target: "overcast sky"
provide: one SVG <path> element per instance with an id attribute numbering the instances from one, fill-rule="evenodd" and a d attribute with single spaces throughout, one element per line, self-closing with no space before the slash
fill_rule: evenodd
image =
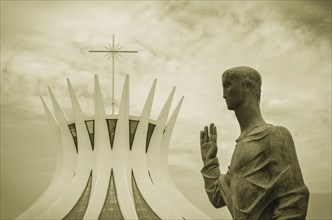
<path id="1" fill-rule="evenodd" d="M 39 95 L 43 95 L 50 105 L 47 86 L 51 87 L 68 116 L 72 117 L 70 100 L 66 85 L 66 78 L 70 78 L 83 109 L 89 115 L 93 114 L 94 75 L 98 73 L 105 101 L 110 104 L 111 92 L 111 63 L 102 54 L 88 54 L 89 49 L 102 49 L 111 41 L 114 33 L 116 42 L 126 50 L 138 50 L 138 54 L 124 54 L 115 64 L 115 96 L 119 101 L 125 73 L 130 75 L 130 113 L 139 116 L 154 78 L 158 80 L 152 116 L 155 120 L 173 86 L 177 87 L 172 109 L 183 95 L 185 99 L 173 135 L 169 158 L 170 168 L 176 184 L 185 195 L 204 211 L 215 218 L 229 217 L 226 209 L 216 210 L 210 205 L 203 188 L 203 182 L 199 172 L 202 166 L 199 147 L 199 133 L 203 126 L 213 121 L 218 127 L 218 155 L 222 171 L 226 171 L 240 130 L 233 112 L 228 111 L 222 98 L 221 75 L 225 69 L 240 65 L 252 66 L 261 73 L 263 81 L 261 107 L 265 120 L 270 123 L 287 127 L 293 135 L 305 182 L 311 192 L 331 193 L 331 1 L 316 1 L 312 2 L 290 1 L 275 2 L 271 1 L 198 1 L 188 2 L 148 1 L 144 2 L 132 1 L 124 2 L 42 1 L 1 1 L 1 217 L 15 217 L 31 205 L 47 187 L 53 175 L 55 164 L 55 152 Z"/>

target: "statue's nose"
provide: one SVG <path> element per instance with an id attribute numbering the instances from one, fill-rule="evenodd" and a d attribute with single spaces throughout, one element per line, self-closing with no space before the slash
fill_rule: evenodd
<path id="1" fill-rule="evenodd" d="M 223 98 L 226 99 L 226 94 L 224 90 L 223 93 Z"/>

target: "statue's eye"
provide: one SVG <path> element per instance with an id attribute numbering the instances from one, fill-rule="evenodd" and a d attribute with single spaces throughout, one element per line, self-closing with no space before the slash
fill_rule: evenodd
<path id="1" fill-rule="evenodd" d="M 230 83 L 225 83 L 224 86 L 226 88 L 228 88 L 230 85 Z"/>

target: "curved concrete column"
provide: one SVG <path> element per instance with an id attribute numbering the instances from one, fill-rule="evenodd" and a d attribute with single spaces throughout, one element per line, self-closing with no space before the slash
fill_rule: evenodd
<path id="1" fill-rule="evenodd" d="M 68 126 L 68 120 L 66 116 L 55 97 L 51 89 L 49 88 L 48 88 L 51 99 L 54 109 L 56 119 L 58 123 L 61 135 L 61 140 L 63 148 L 63 152 L 62 156 L 63 160 L 63 166 L 68 173 L 68 175 L 72 175 L 72 178 L 77 165 L 77 154 L 75 150 L 75 144 L 74 142 Z"/>
<path id="2" fill-rule="evenodd" d="M 38 206 L 38 216 L 28 216 L 28 218 L 36 219 L 41 217 L 43 213 L 44 213 L 53 205 L 56 200 L 62 196 L 68 186 L 68 185 L 73 178 L 77 164 L 77 155 L 75 149 L 75 145 L 68 126 L 68 122 L 67 118 L 56 99 L 52 92 L 49 87 L 49 92 L 52 102 L 57 122 L 58 122 L 61 140 L 62 152 L 62 170 L 59 174 L 58 179 L 54 184 L 51 191 L 44 197 L 42 202 Z"/>
<path id="3" fill-rule="evenodd" d="M 165 129 L 166 123 L 168 116 L 170 108 L 175 91 L 175 87 L 174 87 L 171 92 L 161 112 L 158 117 L 156 126 L 150 141 L 150 145 L 147 154 L 147 160 L 148 168 L 153 176 L 155 172 L 160 172 L 161 149 L 162 140 Z"/>
<path id="4" fill-rule="evenodd" d="M 173 208 L 185 219 L 210 219 L 210 218 L 190 203 L 177 188 L 173 182 L 170 175 L 168 171 L 168 154 L 170 139 L 181 105 L 184 97 L 182 97 L 169 120 L 164 132 L 163 131 L 162 139 L 160 145 L 160 152 L 159 156 L 160 162 L 154 164 L 152 178 L 157 189 L 168 202 L 170 204 L 172 204 Z"/>
<path id="5" fill-rule="evenodd" d="M 112 163 L 114 178 L 115 185 L 117 192 L 117 197 L 119 205 L 123 215 L 124 219 L 137 219 L 133 198 L 131 180 L 131 172 L 129 164 L 129 153 L 130 149 L 129 138 L 129 77 L 130 76 L 126 75 L 122 93 L 117 124 L 115 134 L 114 144 L 112 152 Z"/>
<path id="6" fill-rule="evenodd" d="M 176 107 L 173 112 L 169 120 L 168 121 L 165 131 L 163 135 L 161 149 L 161 160 L 160 162 L 161 168 L 165 176 L 169 181 L 169 183 L 175 187 L 176 188 L 169 173 L 168 164 L 169 147 L 170 143 L 171 136 L 180 110 L 181 106 L 183 102 L 184 97 L 182 96 Z"/>
<path id="7" fill-rule="evenodd" d="M 150 208 L 154 211 L 156 215 L 162 219 L 181 219 L 181 215 L 177 214 L 176 210 L 171 207 L 167 201 L 163 199 L 162 195 L 158 192 L 151 180 L 148 171 L 146 160 L 146 142 L 147 136 L 148 126 L 156 84 L 156 80 L 154 80 L 153 84 L 143 109 L 141 115 L 140 121 L 138 125 L 133 143 L 131 154 L 131 165 L 133 170 L 133 174 L 138 188 L 144 199 Z"/>
<path id="8" fill-rule="evenodd" d="M 43 219 L 61 219 L 69 213 L 78 201 L 83 193 L 86 187 L 90 174 L 91 170 L 93 167 L 93 160 L 90 159 L 93 158 L 91 145 L 86 127 L 84 120 L 84 116 L 80 106 L 69 79 L 67 79 L 68 87 L 71 99 L 75 122 L 77 136 L 78 150 L 78 158 L 77 167 L 74 178 L 70 183 L 63 195 L 52 205 L 45 214 L 40 217 Z"/>
<path id="9" fill-rule="evenodd" d="M 48 120 L 51 132 L 51 133 L 54 138 L 56 153 L 56 164 L 55 173 L 49 187 L 50 188 L 54 185 L 57 180 L 57 179 L 59 176 L 63 167 L 62 148 L 61 141 L 61 137 L 59 127 L 54 117 L 42 96 L 40 96 L 43 106 L 45 112 Z"/>
<path id="10" fill-rule="evenodd" d="M 108 135 L 109 137 L 106 119 L 104 103 L 101 92 L 99 81 L 97 75 L 95 75 L 95 127 L 94 160 L 92 178 L 92 191 L 90 196 L 90 200 L 85 214 L 84 219 L 97 219 L 102 209 L 106 196 L 109 182 L 109 178 L 111 173 L 111 166 L 110 162 L 111 158 L 110 151 L 110 145 Z"/>

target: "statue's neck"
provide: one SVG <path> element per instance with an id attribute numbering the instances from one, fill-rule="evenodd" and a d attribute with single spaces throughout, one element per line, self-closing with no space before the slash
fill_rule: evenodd
<path id="1" fill-rule="evenodd" d="M 241 131 L 241 135 L 247 132 L 253 128 L 258 126 L 262 124 L 266 124 L 266 123 L 263 118 L 261 113 L 258 101 L 255 100 L 254 102 L 247 102 L 240 106 L 235 110 L 235 114 L 239 123 Z"/>

